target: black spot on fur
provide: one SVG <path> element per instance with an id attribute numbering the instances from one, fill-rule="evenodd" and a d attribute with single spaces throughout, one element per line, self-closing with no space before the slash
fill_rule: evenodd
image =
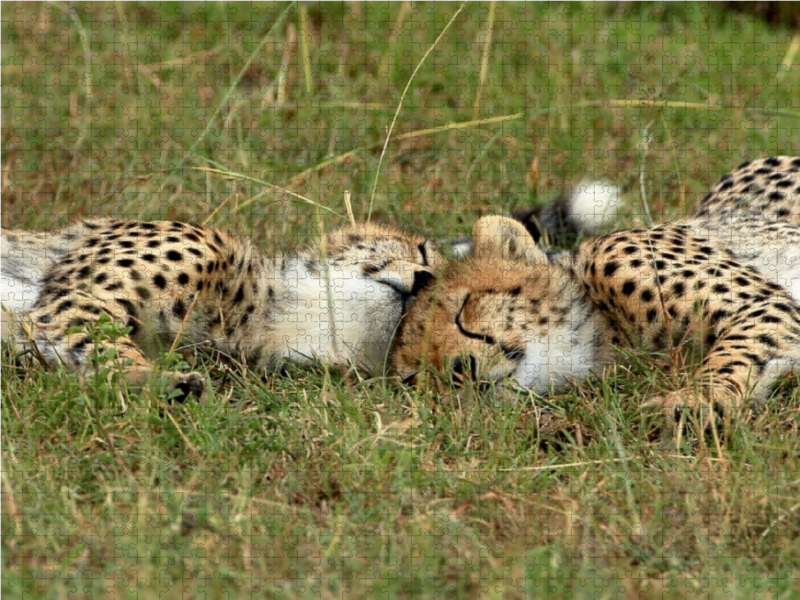
<path id="1" fill-rule="evenodd" d="M 135 317 L 137 313 L 135 305 L 130 301 L 126 299 L 122 298 L 115 298 L 115 301 L 122 306 L 123 306 L 127 315 Z"/>
<path id="2" fill-rule="evenodd" d="M 608 277 L 613 276 L 616 271 L 620 268 L 618 263 L 614 261 L 611 261 L 605 265 L 604 270 L 604 276 Z"/>
<path id="3" fill-rule="evenodd" d="M 175 262 L 179 262 L 183 260 L 183 256 L 182 255 L 179 251 L 173 250 L 169 250 L 166 254 L 166 258 L 171 261 Z"/>
<path id="4" fill-rule="evenodd" d="M 153 277 L 153 282 L 155 286 L 162 290 L 166 289 L 167 285 L 167 282 L 164 276 L 160 274 L 158 274 Z"/>
<path id="5" fill-rule="evenodd" d="M 186 308 L 184 303 L 181 299 L 177 299 L 173 304 L 172 309 L 173 314 L 178 318 L 181 319 L 185 318 L 186 314 Z"/>
<path id="6" fill-rule="evenodd" d="M 710 315 L 710 321 L 712 325 L 716 324 L 721 320 L 726 318 L 730 316 L 730 312 L 720 309 L 718 309 L 713 311 Z"/>
<path id="7" fill-rule="evenodd" d="M 121 259 L 117 261 L 116 262 L 117 265 L 124 268 L 131 267 L 134 263 L 135 262 L 131 259 Z"/>
<path id="8" fill-rule="evenodd" d="M 182 285 L 186 285 L 188 284 L 190 280 L 189 276 L 185 273 L 184 274 L 183 272 L 178 275 L 177 279 L 178 283 Z"/>
<path id="9" fill-rule="evenodd" d="M 71 346 L 70 350 L 74 353 L 81 353 L 85 347 L 89 344 L 90 340 L 89 336 L 83 336 Z"/>
<path id="10" fill-rule="evenodd" d="M 58 315 L 69 309 L 73 306 L 73 302 L 70 300 L 65 300 L 56 306 L 55 311 L 55 315 Z"/>
<path id="11" fill-rule="evenodd" d="M 244 284 L 241 284 L 238 289 L 232 301 L 236 304 L 240 303 L 244 298 Z"/>
<path id="12" fill-rule="evenodd" d="M 636 289 L 636 282 L 629 280 L 623 284 L 622 289 L 622 294 L 626 296 L 631 296 Z"/>

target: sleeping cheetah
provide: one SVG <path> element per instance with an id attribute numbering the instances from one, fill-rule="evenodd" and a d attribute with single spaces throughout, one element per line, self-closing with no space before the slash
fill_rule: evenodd
<path id="1" fill-rule="evenodd" d="M 442 260 L 430 241 L 377 225 L 352 226 L 326 236 L 326 260 L 321 260 L 318 248 L 309 248 L 295 255 L 268 257 L 247 239 L 238 239 L 221 230 L 189 223 L 112 220 L 87 220 L 53 233 L 2 230 L 2 301 L 8 312 L 3 315 L 3 339 L 13 335 L 18 347 L 34 347 L 52 366 L 62 363 L 79 372 L 90 371 L 94 345 L 86 329 L 103 314 L 132 330 L 115 341 L 118 356 L 127 363 L 124 372 L 133 385 L 142 385 L 152 374 L 151 360 L 162 349 L 169 349 L 179 332 L 182 344 L 206 344 L 261 367 L 272 366 L 287 358 L 304 363 L 317 359 L 381 369 L 396 327 L 408 300 L 432 279 Z M 202 394 L 205 379 L 199 374 L 168 372 L 166 378 L 183 393 Z"/>
<path id="2" fill-rule="evenodd" d="M 668 414 L 679 415 L 683 407 L 702 410 L 710 401 L 717 412 L 730 416 L 748 396 L 755 401 L 765 400 L 770 384 L 800 364 L 800 158 L 776 157 L 746 163 L 721 179 L 688 219 L 645 229 L 634 229 L 590 238 L 570 252 L 546 256 L 519 222 L 503 217 L 484 217 L 474 225 L 474 257 L 449 267 L 418 297 L 401 324 L 392 353 L 392 365 L 400 376 L 411 382 L 425 364 L 458 379 L 467 375 L 497 382 L 508 377 L 517 385 L 544 394 L 621 359 L 615 346 L 633 345 L 660 352 L 685 339 L 693 341 L 704 357 L 695 375 L 699 394 L 688 387 L 658 400 Z"/>

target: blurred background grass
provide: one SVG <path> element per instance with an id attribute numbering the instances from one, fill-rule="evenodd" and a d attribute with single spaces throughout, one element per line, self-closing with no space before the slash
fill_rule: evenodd
<path id="1" fill-rule="evenodd" d="M 166 3 L 158 4 L 54 3 L 8 4 L 3 7 L 3 224 L 47 227 L 86 214 L 201 219 L 233 194 L 215 221 L 263 236 L 310 233 L 303 226 L 312 208 L 249 181 L 202 172 L 208 158 L 230 170 L 282 186 L 342 212 L 344 190 L 352 191 L 357 218 L 366 217 L 380 152 L 404 85 L 459 5 L 444 3 L 308 3 L 291 12 L 271 36 L 264 38 L 286 5 L 267 3 Z M 797 78 L 791 32 L 714 4 L 508 3 L 491 4 L 470 4 L 421 66 L 401 109 L 393 136 L 443 126 L 518 114 L 516 119 L 390 141 L 378 178 L 374 217 L 438 235 L 467 231 L 477 215 L 546 200 L 587 174 L 609 177 L 631 190 L 630 206 L 639 208 L 641 167 L 654 213 L 674 211 L 740 162 L 757 155 L 797 152 Z M 238 213 L 235 207 L 259 195 Z"/>
<path id="2" fill-rule="evenodd" d="M 744 160 L 768 154 L 798 154 L 798 38 L 790 9 L 776 7 L 769 22 L 751 5 L 716 3 L 469 3 L 423 62 L 423 58 L 460 6 L 452 3 L 2 3 L 2 224 L 50 229 L 83 215 L 205 220 L 251 235 L 267 248 L 288 248 L 315 236 L 314 206 L 297 200 L 296 193 L 344 215 L 343 192 L 351 190 L 356 218 L 366 219 L 377 174 L 373 218 L 437 237 L 467 233 L 478 215 L 546 201 L 588 175 L 609 178 L 627 190 L 620 226 L 641 218 L 643 194 L 656 220 L 683 212 L 719 177 Z M 692 439 L 678 452 L 660 447 L 657 427 L 639 413 L 639 404 L 681 373 L 681 367 L 635 356 L 616 372 L 546 401 L 530 396 L 501 401 L 491 393 L 439 397 L 380 379 L 360 382 L 318 369 L 297 369 L 274 379 L 204 361 L 213 383 L 207 403 L 165 408 L 151 390 L 137 392 L 80 380 L 72 374 L 20 369 L 7 352 L 3 356 L 3 593 L 11 597 L 192 597 L 252 593 L 281 598 L 418 597 L 502 598 L 794 597 L 800 579 L 797 386 L 755 420 L 734 428 L 720 446 Z M 417 67 L 388 143 L 388 130 L 410 77 Z M 344 223 L 334 216 L 324 219 L 327 230 Z"/>

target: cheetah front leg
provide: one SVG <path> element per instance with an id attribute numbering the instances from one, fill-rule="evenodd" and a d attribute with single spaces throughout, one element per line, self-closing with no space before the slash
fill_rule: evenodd
<path id="1" fill-rule="evenodd" d="M 752 326 L 733 327 L 726 335 L 718 340 L 695 375 L 696 387 L 678 390 L 648 404 L 660 406 L 668 420 L 678 422 L 682 420 L 686 411 L 696 415 L 707 428 L 711 425 L 711 419 L 719 417 L 726 421 L 750 407 L 756 408 L 765 401 L 773 384 L 800 366 L 800 338 L 791 326 L 778 325 L 768 332 L 760 332 Z"/>
<path id="2" fill-rule="evenodd" d="M 95 342 L 87 332 L 60 334 L 53 325 L 29 323 L 22 325 L 21 342 L 26 346 L 33 346 L 35 351 L 51 366 L 62 364 L 84 376 L 92 375 L 101 365 L 96 364 L 96 357 L 104 355 L 109 348 L 115 350 L 114 360 L 122 369 L 125 376 L 133 386 L 139 388 L 143 387 L 152 379 L 154 372 L 153 366 L 128 335 L 119 336 L 112 341 Z M 181 393 L 177 396 L 180 402 L 190 395 L 202 396 L 205 390 L 205 378 L 202 374 L 195 372 L 184 373 L 166 370 L 158 375 L 167 381 L 167 391 L 177 390 Z"/>

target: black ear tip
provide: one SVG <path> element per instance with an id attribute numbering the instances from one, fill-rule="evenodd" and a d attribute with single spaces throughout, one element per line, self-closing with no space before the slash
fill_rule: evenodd
<path id="1" fill-rule="evenodd" d="M 414 280 L 412 290 L 411 292 L 413 296 L 418 293 L 423 289 L 429 285 L 434 278 L 433 274 L 431 272 L 424 270 L 419 270 L 414 273 Z"/>
<path id="2" fill-rule="evenodd" d="M 523 225 L 537 244 L 542 236 L 542 229 L 539 221 L 541 214 L 541 210 L 538 208 L 531 208 L 517 209 L 512 212 L 512 217 Z"/>

